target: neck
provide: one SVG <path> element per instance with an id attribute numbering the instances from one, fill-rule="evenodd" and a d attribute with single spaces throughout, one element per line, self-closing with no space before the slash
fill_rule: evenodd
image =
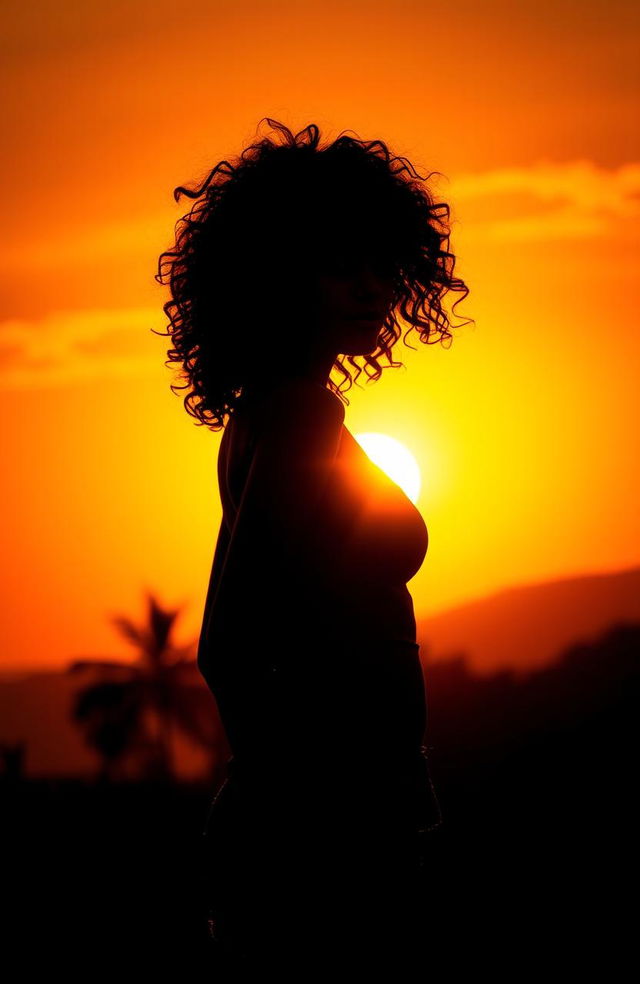
<path id="1" fill-rule="evenodd" d="M 243 392 L 256 393 L 267 391 L 284 381 L 296 379 L 303 379 L 313 381 L 325 387 L 327 386 L 332 368 L 336 358 L 335 354 L 311 357 L 302 355 L 299 351 L 296 355 L 296 363 L 294 364 L 281 359 L 271 367 L 265 365 L 259 377 L 248 382 L 243 388 Z"/>

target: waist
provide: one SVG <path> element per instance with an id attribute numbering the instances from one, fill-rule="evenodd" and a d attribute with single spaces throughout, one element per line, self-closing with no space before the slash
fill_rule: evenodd
<path id="1" fill-rule="evenodd" d="M 348 613 L 345 623 L 349 628 L 353 628 L 355 636 L 364 638 L 373 645 L 396 644 L 416 645 L 416 622 L 412 596 L 406 584 L 385 585 L 379 590 L 375 590 L 360 597 L 349 598 Z"/>
<path id="2" fill-rule="evenodd" d="M 270 782 L 279 775 L 290 781 L 292 774 L 301 772 L 315 779 L 320 771 L 347 775 L 352 779 L 359 776 L 379 777 L 383 774 L 390 774 L 400 778 L 404 776 L 413 776 L 424 769 L 426 757 L 423 745 L 397 752 L 370 748 L 365 745 L 358 749 L 332 749 L 326 745 L 313 745 L 295 749 L 250 748 L 234 751 L 227 762 L 226 771 L 229 776 L 249 776 L 257 778 L 263 777 Z"/>
<path id="3" fill-rule="evenodd" d="M 411 817 L 419 827 L 428 829 L 441 822 L 440 806 L 432 783 L 425 745 L 421 745 L 410 754 L 384 760 L 372 759 L 364 747 L 358 756 L 353 755 L 324 760 L 324 771 L 320 770 L 316 760 L 306 761 L 301 772 L 300 765 L 302 757 L 298 752 L 266 763 L 257 755 L 233 754 L 227 762 L 227 776 L 223 785 L 248 818 L 252 816 L 252 807 L 279 815 L 283 807 L 306 806 L 309 815 L 334 811 L 342 820 L 352 809 L 357 816 L 360 810 L 371 811 L 370 819 L 392 815 Z"/>

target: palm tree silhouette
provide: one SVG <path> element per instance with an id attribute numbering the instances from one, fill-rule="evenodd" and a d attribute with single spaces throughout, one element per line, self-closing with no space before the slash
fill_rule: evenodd
<path id="1" fill-rule="evenodd" d="M 152 593 L 146 592 L 148 609 L 146 621 L 138 625 L 127 617 L 116 615 L 109 619 L 138 652 L 138 659 L 130 664 L 110 659 L 88 657 L 75 660 L 67 666 L 67 672 L 98 671 L 100 678 L 77 691 L 71 709 L 71 717 L 84 731 L 85 742 L 101 756 L 100 780 L 113 780 L 131 759 L 141 768 L 143 777 L 162 781 L 176 778 L 171 746 L 172 728 L 176 728 L 214 755 L 221 748 L 221 727 L 211 697 L 199 678 L 196 665 L 197 639 L 183 645 L 176 645 L 172 640 L 174 624 L 181 610 L 163 608 Z"/>

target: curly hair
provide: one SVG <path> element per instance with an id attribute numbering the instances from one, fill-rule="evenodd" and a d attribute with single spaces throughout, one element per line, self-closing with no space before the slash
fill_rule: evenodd
<path id="1" fill-rule="evenodd" d="M 160 254 L 156 282 L 169 285 L 171 297 L 162 307 L 169 320 L 168 331 L 154 333 L 173 337 L 165 365 L 180 362 L 184 385 L 172 384 L 171 391 L 189 389 L 183 400 L 187 412 L 215 432 L 223 427 L 225 415 L 234 411 L 249 380 L 265 375 L 265 355 L 273 353 L 278 342 L 295 342 L 295 319 L 305 315 L 313 271 L 335 247 L 337 229 L 341 248 L 346 239 L 356 250 L 372 252 L 393 279 L 394 296 L 372 354 L 337 356 L 334 364 L 350 387 L 362 371 L 355 358 L 364 358 L 368 380 L 378 380 L 383 368 L 403 366 L 392 359 L 391 351 L 401 334 L 399 315 L 409 326 L 405 338 L 415 327 L 422 343 L 451 341 L 450 323 L 440 301 L 448 290 L 464 292 L 452 309 L 470 292 L 462 280 L 453 276 L 455 257 L 449 250 L 449 205 L 434 201 L 422 178 L 405 158 L 392 156 L 382 140 L 364 141 L 340 134 L 334 142 L 321 148 L 319 127 L 312 123 L 295 135 L 283 124 L 265 116 L 269 125 L 283 136 L 282 142 L 267 136 L 246 148 L 239 157 L 219 162 L 196 189 L 179 186 L 173 191 L 175 202 L 182 194 L 197 201 L 176 224 L 175 247 Z M 330 377 L 329 387 L 348 404 L 348 400 Z M 354 380 L 344 362 L 356 369 Z M 377 359 L 383 354 L 388 363 L 383 367 Z"/>

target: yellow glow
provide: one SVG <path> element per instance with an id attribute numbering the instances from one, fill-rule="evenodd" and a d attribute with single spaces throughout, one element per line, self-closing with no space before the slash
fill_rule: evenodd
<path id="1" fill-rule="evenodd" d="M 196 425 L 169 384 L 183 382 L 164 361 L 170 345 L 162 306 L 170 292 L 154 281 L 159 255 L 174 244 L 175 225 L 194 203 L 171 193 L 178 184 L 197 185 L 214 166 L 270 130 L 256 125 L 267 113 L 297 131 L 315 122 L 327 144 L 340 134 L 388 141 L 393 154 L 406 155 L 439 201 L 450 204 L 455 272 L 470 286 L 470 296 L 451 312 L 459 293 L 442 297 L 454 338 L 452 346 L 418 344 L 415 331 L 393 349 L 408 371 L 386 367 L 373 386 L 365 382 L 372 367 L 359 357 L 344 419 L 349 433 L 384 426 L 379 455 L 362 433 L 364 461 L 345 453 L 352 493 L 393 533 L 398 502 L 389 480 L 415 498 L 405 467 L 392 467 L 388 434 L 408 444 L 423 475 L 418 501 L 430 534 L 428 553 L 410 588 L 427 641 L 433 615 L 508 588 L 629 569 L 639 563 L 640 523 L 637 441 L 640 280 L 637 275 L 640 163 L 629 138 L 631 48 L 624 18 L 597 15 L 599 73 L 575 39 L 570 17 L 553 20 L 553 44 L 543 16 L 531 18 L 530 4 L 483 4 L 479 26 L 470 6 L 447 5 L 441 29 L 456 38 L 456 71 L 448 77 L 450 105 L 465 106 L 476 92 L 481 110 L 466 114 L 463 135 L 447 117 L 435 148 L 429 127 L 417 126 L 415 108 L 428 105 L 433 83 L 422 52 L 434 5 L 369 3 L 363 25 L 362 4 L 247 0 L 240 16 L 232 4 L 198 3 L 198 32 L 163 15 L 164 0 L 148 31 L 148 3 L 128 4 L 126 22 L 105 5 L 85 4 L 80 19 L 72 6 L 50 1 L 32 18 L 25 4 L 8 3 L 3 35 L 12 52 L 1 66 L 14 142 L 2 161 L 4 187 L 29 187 L 28 195 L 5 195 L 2 218 L 12 234 L 0 240 L 4 284 L 0 344 L 0 403 L 4 460 L 2 665 L 7 668 L 60 667 L 86 653 L 133 655 L 108 618 L 114 612 L 142 618 L 143 587 L 184 608 L 177 627 L 178 639 L 198 637 L 221 514 L 216 467 L 221 434 Z M 515 628 L 503 644 L 518 670 L 539 665 L 533 637 L 528 656 Z M 488 670 L 497 657 L 488 638 L 467 651 L 477 670 Z M 546 613 L 541 628 L 573 629 L 572 612 L 563 606 Z M 162 105 L 167 68 L 185 43 L 189 51 Z M 179 137 L 167 140 L 167 114 L 180 117 Z M 379 57 L 402 50 L 402 90 L 396 89 L 397 59 Z M 300 319 L 300 342 L 308 335 L 309 296 Z M 221 341 L 240 324 L 210 324 Z M 612 593 L 611 620 L 627 603 Z M 219 98 L 214 127 L 209 126 L 213 90 Z M 46 161 L 46 180 L 36 180 L 40 161 Z"/>
<path id="2" fill-rule="evenodd" d="M 370 459 L 388 475 L 395 483 L 401 487 L 409 499 L 415 504 L 419 495 L 421 483 L 420 469 L 415 458 L 405 445 L 388 435 L 375 432 L 367 432 L 353 435 Z"/>

